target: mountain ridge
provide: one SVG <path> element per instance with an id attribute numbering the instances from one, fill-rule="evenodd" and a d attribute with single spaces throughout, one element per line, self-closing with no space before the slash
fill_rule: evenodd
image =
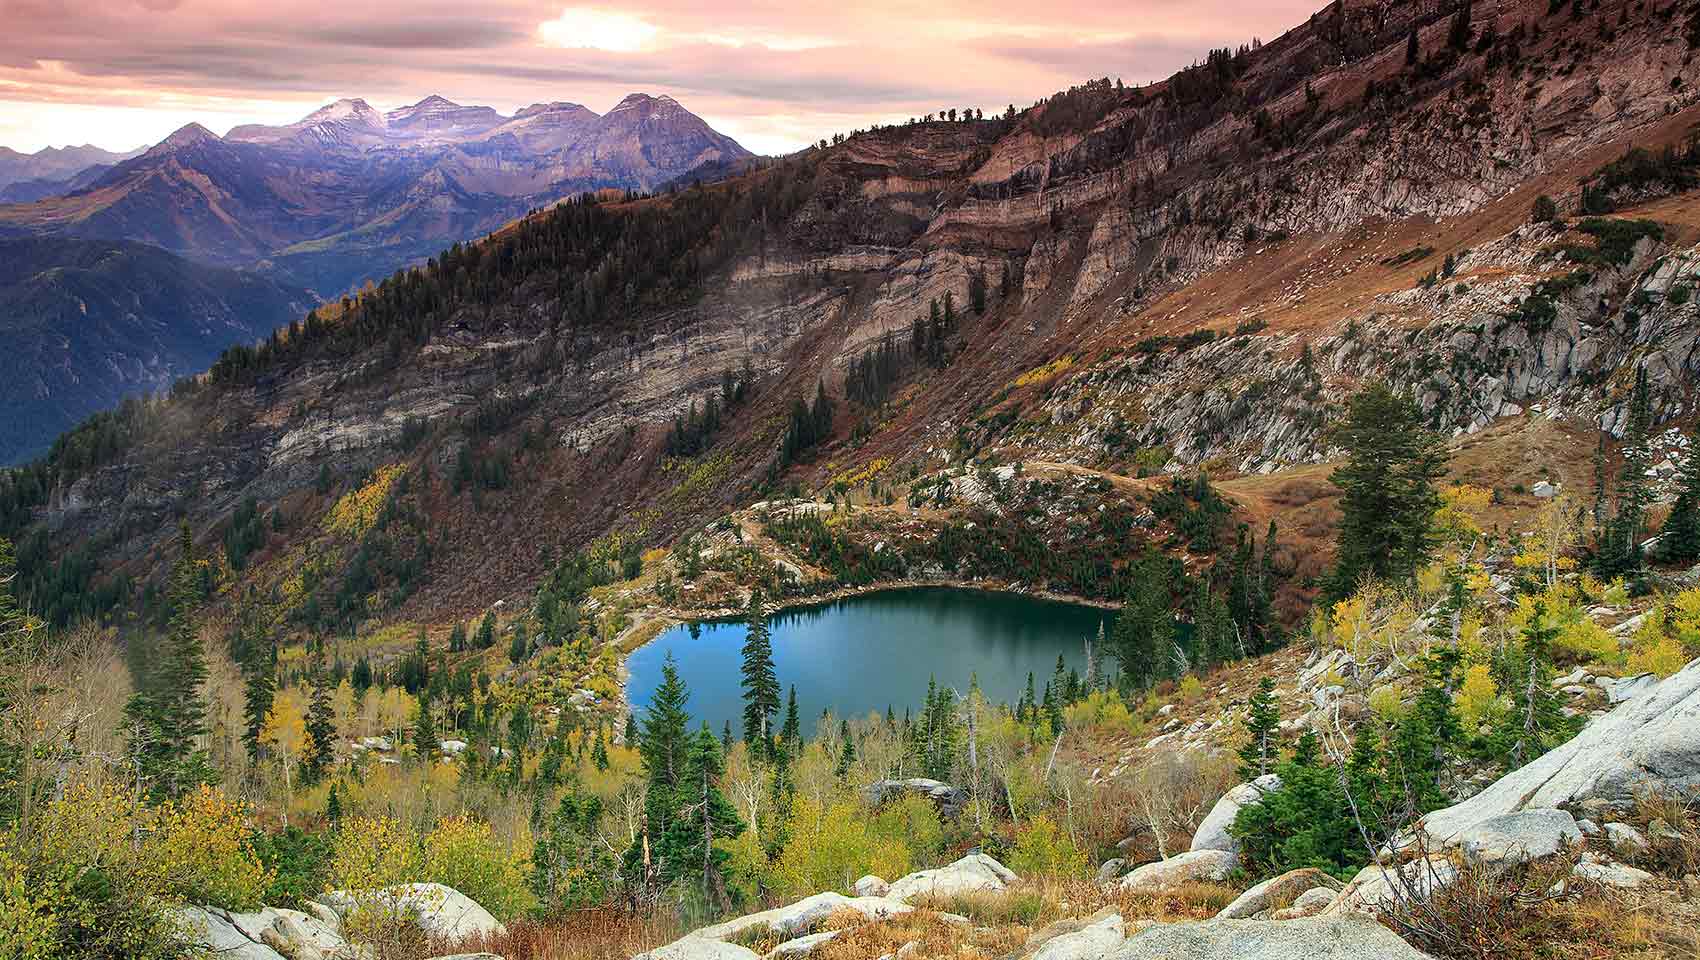
<path id="1" fill-rule="evenodd" d="M 26 513 L 69 543 L 101 532 L 99 504 L 124 504 L 124 477 L 215 461 L 192 524 L 210 535 L 248 494 L 291 513 L 320 509 L 307 487 L 322 470 L 343 478 L 398 461 L 414 472 L 435 533 L 432 567 L 404 611 L 427 619 L 480 607 L 539 576 L 538 550 L 620 532 L 666 543 L 727 510 L 793 485 L 821 491 L 884 462 L 924 478 L 969 458 L 1077 463 L 1118 475 L 1208 467 L 1226 476 L 1282 478 L 1329 455 L 1326 427 L 1356 384 L 1380 376 L 1416 393 L 1434 421 L 1469 438 L 1547 404 L 1572 424 L 1553 466 L 1574 462 L 1589 421 L 1619 428 L 1627 372 L 1661 351 L 1654 384 L 1665 410 L 1676 411 L 1697 358 L 1682 345 L 1692 309 L 1663 300 L 1696 235 L 1685 192 L 1650 183 L 1624 192 L 1619 206 L 1660 203 L 1656 232 L 1620 215 L 1594 226 L 1582 213 L 1581 187 L 1632 146 L 1681 149 L 1698 118 L 1685 42 L 1656 15 L 1601 37 L 1596 23 L 1546 15 L 1538 3 L 1476 8 L 1467 46 L 1450 44 L 1444 11 L 1413 20 L 1374 6 L 1339 6 L 1260 48 L 1222 51 L 1164 83 L 1136 90 L 1094 80 L 1004 120 L 926 122 L 875 129 L 700 189 L 536 213 L 373 294 L 322 338 L 270 354 L 237 353 L 158 417 L 195 422 L 204 402 L 240 417 L 184 446 L 138 434 L 138 459 L 59 471 Z M 753 397 L 699 458 L 666 455 L 666 436 L 720 381 L 749 364 Z M 780 455 L 788 409 L 822 383 L 841 412 L 820 452 L 791 462 Z M 853 367 L 889 337 L 903 349 L 893 400 L 873 406 L 850 396 Z M 135 571 L 169 527 L 158 507 L 127 512 L 137 536 L 113 552 L 112 567 Z M 460 463 L 508 462 L 520 480 L 473 495 L 454 480 Z M 935 354 L 914 325 L 950 294 L 956 313 Z M 629 252 L 676 229 L 703 237 L 657 254 L 677 275 Z M 1564 225 L 1528 220 L 1539 194 L 1557 196 Z M 469 278 L 461 294 L 425 296 L 460 270 Z M 594 255 L 557 246 L 564 237 L 598 237 Z M 425 425 L 417 447 L 399 447 L 403 422 Z M 480 546 L 494 535 L 519 546 L 492 558 Z M 1416 29 L 1420 59 L 1406 64 L 1406 38 Z M 1590 279 L 1545 286 L 1581 269 Z M 1544 326 L 1522 318 L 1551 309 Z"/>

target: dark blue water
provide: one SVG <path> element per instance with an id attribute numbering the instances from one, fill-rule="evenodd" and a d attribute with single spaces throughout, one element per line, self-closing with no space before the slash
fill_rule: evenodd
<path id="1" fill-rule="evenodd" d="M 1016 702 L 1031 671 L 1041 692 L 1061 653 L 1069 667 L 1084 672 L 1084 640 L 1111 626 L 1113 611 L 1011 594 L 946 588 L 916 588 L 880 592 L 775 614 L 770 621 L 776 673 L 783 689 L 796 685 L 805 736 L 810 736 L 824 707 L 840 718 L 893 708 L 898 716 L 923 704 L 930 676 L 965 693 L 972 674 L 991 701 Z M 640 716 L 660 681 L 663 662 L 670 651 L 691 694 L 688 706 L 694 720 L 706 719 L 716 733 L 730 720 L 735 734 L 741 730 L 742 695 L 739 670 L 746 627 L 741 621 L 707 621 L 670 628 L 629 658 L 628 696 Z"/>

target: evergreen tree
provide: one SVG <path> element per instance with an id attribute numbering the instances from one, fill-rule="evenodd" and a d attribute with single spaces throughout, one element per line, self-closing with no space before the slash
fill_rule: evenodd
<path id="1" fill-rule="evenodd" d="M 1418 32 L 1414 25 L 1408 34 L 1405 55 L 1405 62 L 1407 66 L 1414 66 L 1420 58 L 1420 50 Z"/>
<path id="2" fill-rule="evenodd" d="M 1551 647 L 1559 633 L 1557 626 L 1551 623 L 1543 603 L 1537 602 L 1520 639 L 1520 649 L 1510 654 L 1502 688 L 1510 690 L 1513 709 L 1506 712 L 1489 738 L 1489 750 L 1513 770 L 1540 756 L 1572 735 L 1574 729 L 1551 685 L 1552 675 Z"/>
<path id="3" fill-rule="evenodd" d="M 730 752 L 733 741 L 733 736 L 729 719 L 723 724 L 722 739 L 722 746 L 723 752 Z"/>
<path id="4" fill-rule="evenodd" d="M 781 730 L 781 740 L 787 751 L 794 755 L 800 754 L 802 742 L 800 719 L 797 702 L 796 688 L 793 683 L 789 689 L 787 706 L 784 720 Z"/>
<path id="5" fill-rule="evenodd" d="M 663 664 L 661 680 L 646 711 L 638 746 L 646 777 L 643 829 L 625 855 L 625 874 L 640 887 L 647 887 L 659 877 L 662 868 L 657 859 L 660 851 L 656 848 L 676 818 L 689 772 L 686 764 L 690 751 L 689 716 L 685 708 L 690 693 L 679 675 L 675 661 L 669 651 Z"/>
<path id="6" fill-rule="evenodd" d="M 1191 603 L 1191 613 L 1194 627 L 1193 638 L 1193 662 L 1199 673 L 1207 673 L 1223 663 L 1236 658 L 1235 627 L 1227 604 L 1210 589 L 1208 583 L 1202 579 L 1196 584 Z"/>
<path id="7" fill-rule="evenodd" d="M 1395 393 L 1384 384 L 1375 383 L 1352 398 L 1347 419 L 1335 438 L 1347 451 L 1348 461 L 1332 473 L 1331 482 L 1342 491 L 1336 562 L 1328 596 L 1343 597 L 1350 594 L 1364 576 L 1399 583 L 1409 582 L 1428 558 L 1432 544 L 1433 518 L 1441 503 L 1435 484 L 1445 470 L 1445 447 L 1439 436 L 1423 427 L 1420 409 L 1408 398 Z"/>
<path id="8" fill-rule="evenodd" d="M 1462 52 L 1468 48 L 1473 36 L 1471 25 L 1472 13 L 1470 1 L 1466 0 L 1454 15 L 1449 26 L 1448 39 L 1448 47 L 1455 51 Z"/>
<path id="9" fill-rule="evenodd" d="M 492 647 L 495 641 L 495 620 L 493 612 L 487 612 L 481 620 L 474 643 L 477 650 L 486 650 Z"/>
<path id="10" fill-rule="evenodd" d="M 273 704 L 275 695 L 275 649 L 269 641 L 265 643 L 253 642 L 249 643 L 248 656 L 243 664 L 244 684 L 244 723 L 243 740 L 251 760 L 258 758 L 260 735 Z"/>
<path id="11" fill-rule="evenodd" d="M 303 775 L 307 785 L 317 784 L 335 761 L 336 733 L 334 714 L 329 685 L 321 681 L 314 684 L 312 697 L 305 726 L 308 739 L 303 766 Z"/>
<path id="12" fill-rule="evenodd" d="M 1651 464 L 1650 434 L 1652 426 L 1650 392 L 1645 368 L 1638 368 L 1629 406 L 1614 516 L 1604 525 L 1594 564 L 1603 576 L 1637 573 L 1644 566 L 1640 544 L 1644 531 L 1646 510 L 1652 499 L 1647 480 L 1647 471 Z"/>
<path id="13" fill-rule="evenodd" d="M 592 756 L 593 763 L 598 771 L 606 771 L 610 764 L 602 728 L 598 726 Z"/>
<path id="14" fill-rule="evenodd" d="M 417 711 L 412 731 L 412 739 L 418 760 L 427 764 L 438 746 L 438 740 L 432 715 L 430 702 L 426 693 L 420 693 L 417 702 Z"/>
<path id="15" fill-rule="evenodd" d="M 218 778 L 200 741 L 205 732 L 205 702 L 202 688 L 207 676 L 205 654 L 193 617 L 205 590 L 187 521 L 179 526 L 180 554 L 172 572 L 169 599 L 171 614 L 163 649 L 159 651 L 157 665 L 137 678 L 137 689 L 126 706 L 124 724 L 137 780 L 148 784 L 154 795 L 174 797 L 202 783 L 212 783 Z"/>
<path id="16" fill-rule="evenodd" d="M 1280 752 L 1280 715 L 1275 696 L 1275 683 L 1272 677 L 1265 676 L 1250 700 L 1246 728 L 1249 740 L 1239 751 L 1240 763 L 1238 772 L 1242 780 L 1249 782 L 1272 771 Z"/>
<path id="17" fill-rule="evenodd" d="M 512 636 L 508 656 L 511 662 L 517 665 L 523 662 L 529 657 L 530 651 L 528 633 L 523 619 L 515 622 L 512 628 Z"/>
<path id="18" fill-rule="evenodd" d="M 624 744 L 629 748 L 637 748 L 639 740 L 639 733 L 635 715 L 628 712 L 626 719 L 623 735 Z"/>
<path id="19" fill-rule="evenodd" d="M 1691 440 L 1690 448 L 1683 461 L 1679 494 L 1662 529 L 1659 544 L 1661 558 L 1667 562 L 1688 565 L 1700 560 L 1700 433 Z"/>
<path id="20" fill-rule="evenodd" d="M 368 659 L 363 654 L 351 672 L 350 679 L 352 685 L 358 693 L 364 694 L 373 684 L 373 671 Z"/>
<path id="21" fill-rule="evenodd" d="M 661 879 L 665 882 L 681 880 L 697 885 L 707 902 L 716 909 L 723 909 L 729 904 L 725 889 L 724 869 L 730 854 L 716 845 L 715 840 L 732 840 L 742 833 L 744 826 L 732 805 L 719 790 L 719 779 L 723 771 L 723 761 L 717 740 L 705 722 L 696 736 L 689 739 L 685 775 L 678 788 L 681 802 L 677 814 L 663 834 L 660 845 Z"/>
<path id="22" fill-rule="evenodd" d="M 840 733 L 842 745 L 835 773 L 841 779 L 847 776 L 851 766 L 857 760 L 852 736 L 846 720 L 841 727 Z"/>
<path id="23" fill-rule="evenodd" d="M 1121 680 L 1123 685 L 1134 691 L 1145 691 L 1163 677 L 1169 668 L 1175 633 L 1168 564 L 1161 558 L 1149 553 L 1135 563 L 1129 574 L 1130 591 L 1116 619 L 1110 638 L 1111 646 L 1121 665 Z"/>
<path id="24" fill-rule="evenodd" d="M 324 814 L 325 819 L 334 829 L 339 825 L 343 815 L 342 806 L 337 786 L 333 784 L 330 788 L 327 796 Z"/>
<path id="25" fill-rule="evenodd" d="M 741 685 L 745 702 L 743 713 L 744 739 L 759 756 L 771 752 L 771 722 L 780 707 L 780 688 L 774 669 L 770 637 L 762 595 L 759 590 L 752 592 L 748 606 L 746 639 L 742 649 Z"/>

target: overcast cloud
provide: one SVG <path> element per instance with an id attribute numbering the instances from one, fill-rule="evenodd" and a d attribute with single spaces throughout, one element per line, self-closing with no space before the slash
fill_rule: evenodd
<path id="1" fill-rule="evenodd" d="M 335 4 L 302 0 L 0 0 L 0 143 L 20 150 L 87 142 L 118 150 L 155 142 L 192 119 L 220 133 L 241 122 L 287 123 L 340 96 L 360 96 L 382 110 L 435 94 L 508 112 L 537 101 L 570 100 L 603 112 L 630 91 L 670 94 L 754 151 L 789 151 L 830 133 L 949 108 L 1019 106 L 1088 78 L 1110 76 L 1134 83 L 1160 79 L 1217 47 L 1270 38 L 1305 19 L 1319 0 L 1272 0 L 1255 4 L 1210 0 L 928 2 L 734 3 L 649 0 L 618 5 L 502 0 L 357 0 Z"/>

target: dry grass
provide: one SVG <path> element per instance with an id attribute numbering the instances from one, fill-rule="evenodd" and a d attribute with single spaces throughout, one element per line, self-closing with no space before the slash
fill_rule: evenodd
<path id="1" fill-rule="evenodd" d="M 668 916 L 645 917 L 611 909 L 595 909 L 572 912 L 546 922 L 519 920 L 508 923 L 506 936 L 469 939 L 447 950 L 421 956 L 436 956 L 457 952 L 490 952 L 511 960 L 625 960 L 637 954 L 673 940 L 685 932 Z"/>
<path id="2" fill-rule="evenodd" d="M 1700 872 L 1700 793 L 1682 794 L 1666 790 L 1645 790 L 1637 793 L 1633 820 L 1650 842 L 1651 848 L 1643 865 L 1674 878 Z M 1668 836 L 1656 837 L 1652 825 L 1660 821 L 1677 835 L 1673 838 Z"/>
<path id="3" fill-rule="evenodd" d="M 950 922 L 927 910 L 918 911 L 881 922 L 860 925 L 820 947 L 811 955 L 818 960 L 870 960 L 894 954 L 910 942 L 916 944 L 915 955 L 921 957 L 991 958 L 1004 955 L 1019 946 L 1026 934 L 1023 928 L 1005 928 L 994 930 L 977 930 L 970 926 Z"/>

